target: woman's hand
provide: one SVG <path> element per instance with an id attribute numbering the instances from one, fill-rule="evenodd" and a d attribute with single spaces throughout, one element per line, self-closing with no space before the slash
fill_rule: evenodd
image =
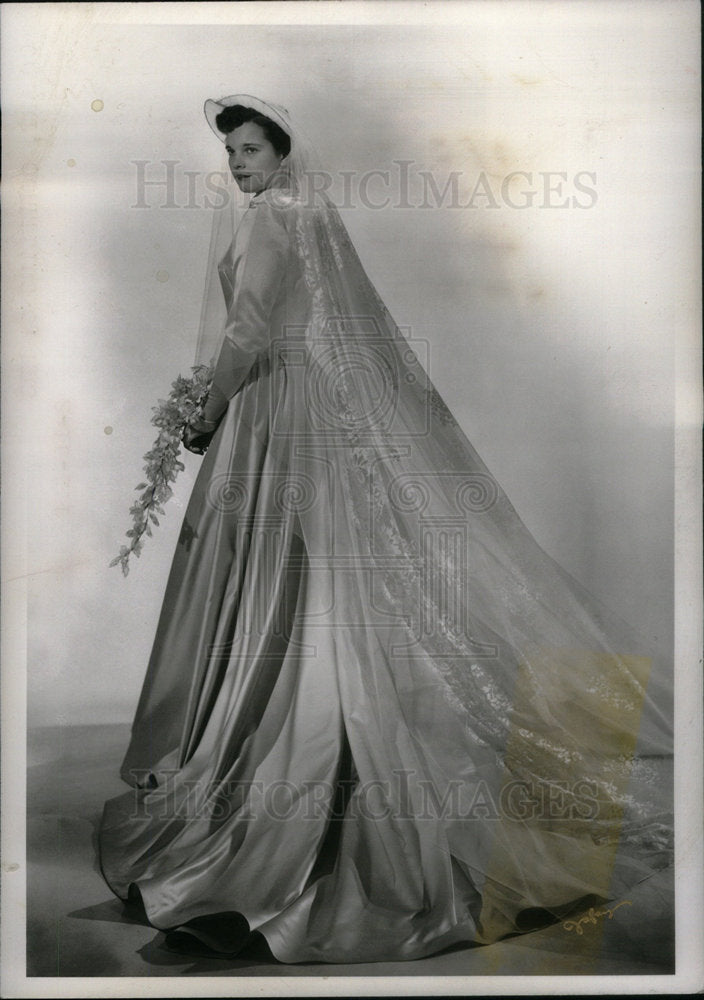
<path id="1" fill-rule="evenodd" d="M 201 417 L 197 417 L 184 427 L 182 434 L 182 441 L 186 449 L 195 454 L 204 455 L 207 449 L 218 425 L 217 421 L 208 421 Z"/>

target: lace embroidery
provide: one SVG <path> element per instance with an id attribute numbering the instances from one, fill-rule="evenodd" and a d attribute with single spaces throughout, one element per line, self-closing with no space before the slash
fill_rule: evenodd
<path id="1" fill-rule="evenodd" d="M 451 411 L 447 406 L 435 387 L 430 383 L 423 388 L 428 397 L 432 414 L 444 425 L 456 424 L 457 422 Z"/>
<path id="2" fill-rule="evenodd" d="M 443 683 L 438 686 L 446 702 L 463 718 L 468 739 L 503 760 L 507 776 L 524 780 L 532 787 L 571 787 L 576 774 L 593 788 L 599 819 L 593 826 L 595 839 L 616 840 L 624 810 L 635 810 L 636 804 L 625 792 L 632 767 L 633 753 L 613 753 L 609 759 L 552 721 L 553 672 L 573 669 L 570 651 L 559 647 L 576 633 L 563 633 L 557 620 L 550 638 L 557 651 L 537 651 L 533 660 L 505 639 L 487 659 L 480 659 L 467 596 L 460 591 L 460 612 L 467 612 L 467 620 L 451 612 L 441 594 L 456 598 L 461 584 L 456 557 L 449 547 L 431 542 L 426 552 L 421 535 L 409 537 L 413 520 L 399 515 L 389 495 L 390 460 L 402 464 L 414 450 L 377 425 L 361 427 L 360 414 L 373 400 L 356 374 L 347 375 L 350 350 L 343 325 L 330 328 L 330 319 L 345 319 L 344 306 L 356 296 L 387 323 L 383 336 L 393 338 L 393 326 L 375 290 L 359 266 L 342 273 L 346 262 L 357 260 L 355 252 L 332 214 L 322 219 L 297 212 L 293 240 L 312 303 L 307 334 L 310 368 L 331 356 L 337 413 L 335 446 L 348 524 L 356 531 L 357 551 L 369 558 L 374 573 L 376 597 L 388 604 L 389 620 L 398 623 L 393 637 L 406 643 L 397 647 L 412 659 L 421 658 Z M 413 364 L 404 344 L 400 374 L 407 384 L 402 396 L 415 415 L 422 411 L 445 430 L 433 438 L 439 468 L 458 469 L 466 464 L 467 442 L 454 416 L 419 363 Z M 545 620 L 552 598 L 538 589 L 517 560 L 506 579 L 504 567 L 496 567 L 495 601 L 504 620 L 519 623 L 517 641 L 527 640 Z M 641 692 L 627 665 L 614 657 L 607 677 L 602 666 L 575 663 L 592 698 L 589 710 L 598 719 L 600 706 L 630 714 L 636 709 Z M 461 518 L 469 511 L 503 513 L 504 494 L 483 470 L 491 495 L 483 506 L 462 508 Z M 564 791 L 576 822 L 584 823 L 584 804 L 576 793 Z M 362 342 L 353 335 L 350 339 L 352 350 Z M 535 718 L 536 729 L 524 721 Z"/>

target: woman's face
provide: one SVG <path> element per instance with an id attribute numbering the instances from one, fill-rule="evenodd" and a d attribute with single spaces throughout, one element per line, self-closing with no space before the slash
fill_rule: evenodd
<path id="1" fill-rule="evenodd" d="M 284 157 L 276 151 L 260 126 L 253 122 L 247 122 L 227 134 L 225 141 L 225 147 L 228 154 L 230 170 L 241 191 L 252 194 L 257 193 L 266 188 L 272 176 L 279 168 Z"/>

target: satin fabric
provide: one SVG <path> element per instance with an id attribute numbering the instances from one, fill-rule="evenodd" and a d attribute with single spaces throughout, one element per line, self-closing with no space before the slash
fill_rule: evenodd
<path id="1" fill-rule="evenodd" d="M 647 691 L 653 667 L 646 650 L 539 548 L 413 358 L 407 362 L 418 378 L 395 384 L 395 419 L 406 428 L 421 417 L 415 399 L 428 402 L 428 433 L 406 439 L 392 428 L 383 441 L 392 451 L 381 464 L 379 438 L 365 434 L 350 407 L 370 412 L 376 389 L 356 373 L 353 346 L 406 350 L 360 266 L 337 216 L 293 204 L 271 190 L 254 198 L 220 270 L 229 315 L 210 405 L 221 421 L 203 461 L 184 519 L 122 776 L 133 789 L 106 804 L 100 832 L 101 869 L 114 892 L 123 899 L 138 890 L 151 924 L 162 929 L 182 928 L 223 953 L 241 946 L 238 915 L 261 933 L 280 961 L 362 962 L 418 958 L 457 942 L 487 943 L 558 918 L 588 901 L 612 899 L 670 861 L 670 812 L 654 784 L 653 756 L 669 753 L 667 725 Z M 430 536 L 411 529 L 429 510 L 457 516 L 453 467 L 465 471 L 478 498 L 467 509 L 469 574 L 455 573 L 466 552 L 453 541 L 451 516 Z M 348 414 L 332 434 L 319 431 L 322 400 L 328 417 Z M 438 448 L 445 449 L 433 478 L 426 475 Z M 336 380 L 312 379 L 328 373 L 332 350 Z"/>

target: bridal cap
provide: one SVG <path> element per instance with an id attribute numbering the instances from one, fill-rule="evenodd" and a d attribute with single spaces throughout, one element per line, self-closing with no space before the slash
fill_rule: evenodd
<path id="1" fill-rule="evenodd" d="M 293 141 L 294 137 L 288 110 L 280 105 L 268 102 L 247 94 L 237 94 L 215 100 L 209 99 L 205 101 L 204 112 L 209 125 L 217 137 L 224 142 L 225 136 L 217 129 L 216 118 L 224 108 L 236 105 L 242 105 L 268 117 L 283 129 Z"/>

